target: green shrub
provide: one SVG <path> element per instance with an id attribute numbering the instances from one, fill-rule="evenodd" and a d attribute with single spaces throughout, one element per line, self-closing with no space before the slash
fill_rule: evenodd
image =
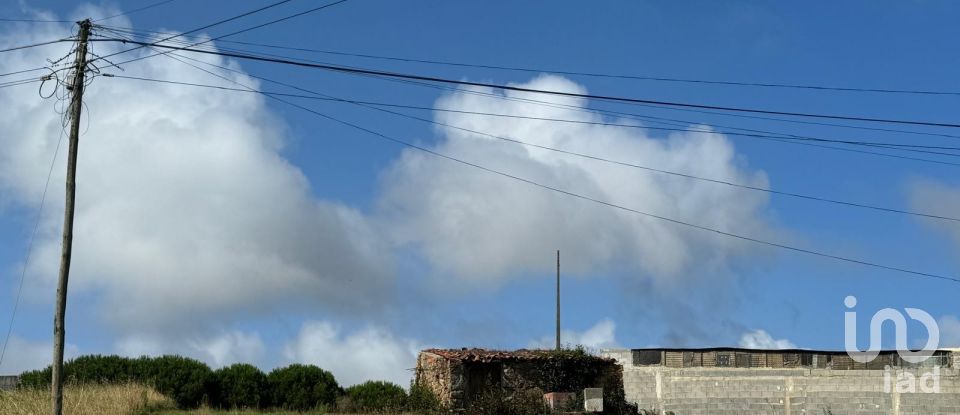
<path id="1" fill-rule="evenodd" d="M 21 373 L 19 377 L 19 387 L 36 389 L 49 388 L 51 381 L 51 368 L 48 366 L 47 368 L 38 370 L 28 371 Z"/>
<path id="2" fill-rule="evenodd" d="M 262 408 L 270 406 L 269 391 L 265 374 L 253 365 L 239 363 L 216 370 L 213 374 L 215 385 L 215 396 L 211 398 L 215 406 L 229 409 Z"/>
<path id="3" fill-rule="evenodd" d="M 214 371 L 200 361 L 178 356 L 170 356 L 130 358 L 115 356 L 87 355 L 64 362 L 65 381 L 83 384 L 138 383 L 153 387 L 158 392 L 170 398 L 182 409 L 191 409 L 205 403 L 216 407 L 262 409 L 272 407 L 302 411 L 316 409 L 330 408 L 338 404 L 337 397 L 342 394 L 340 406 L 363 412 L 407 409 L 419 413 L 435 412 L 441 408 L 439 402 L 432 392 L 423 387 L 413 386 L 409 398 L 401 387 L 387 382 L 369 382 L 352 387 L 345 391 L 341 390 L 332 374 L 316 366 L 296 364 L 273 370 L 268 376 L 254 366 L 247 364 L 237 364 Z M 20 388 L 50 388 L 51 368 L 24 372 L 20 376 Z"/>
<path id="4" fill-rule="evenodd" d="M 545 403 L 542 390 L 536 389 L 523 389 L 508 393 L 499 388 L 492 388 L 480 394 L 472 396 L 464 411 L 465 415 L 536 415 L 549 414 L 550 410 Z"/>
<path id="5" fill-rule="evenodd" d="M 126 383 L 139 380 L 139 374 L 135 369 L 134 360 L 116 355 L 105 356 L 101 355 L 85 355 L 66 361 L 63 368 L 64 378 L 66 382 L 87 384 L 91 383 L 102 384 L 113 384 Z M 41 370 L 29 371 L 21 374 L 21 386 L 38 388 L 49 387 L 51 380 L 51 369 L 49 366 Z"/>
<path id="6" fill-rule="evenodd" d="M 214 384 L 211 369 L 203 363 L 193 359 L 177 356 L 166 355 L 152 359 L 142 358 L 137 364 L 141 373 L 141 380 L 153 387 L 160 393 L 174 400 L 180 408 L 195 408 L 209 399 L 209 392 Z"/>
<path id="7" fill-rule="evenodd" d="M 436 395 L 429 388 L 424 385 L 412 382 L 409 395 L 406 402 L 406 410 L 420 414 L 440 412 L 442 408 L 441 403 Z"/>
<path id="8" fill-rule="evenodd" d="M 137 375 L 131 372 L 130 359 L 114 355 L 107 356 L 97 355 L 88 355 L 75 358 L 65 364 L 64 374 L 67 381 L 82 383 L 125 383 L 129 382 Z"/>
<path id="9" fill-rule="evenodd" d="M 63 370 L 65 382 L 106 384 L 110 383 L 126 383 L 136 379 L 135 374 L 131 372 L 130 359 L 114 355 L 107 356 L 97 355 L 85 355 L 66 361 Z M 30 387 L 49 387 L 51 380 L 51 367 L 43 369 L 21 373 L 21 386 Z"/>
<path id="10" fill-rule="evenodd" d="M 134 381 L 142 383 L 146 383 L 157 358 L 146 356 L 140 356 L 142 357 L 128 359 L 128 368 Z"/>
<path id="11" fill-rule="evenodd" d="M 345 394 L 348 399 L 349 404 L 344 406 L 351 406 L 348 408 L 343 408 L 338 404 L 338 410 L 345 412 L 373 412 L 398 411 L 404 408 L 407 397 L 406 391 L 401 387 L 393 383 L 382 381 L 366 381 L 368 382 L 352 386 L 346 389 Z"/>
<path id="12" fill-rule="evenodd" d="M 146 384 L 153 387 L 159 392 L 171 398 L 182 408 L 194 408 L 202 403 L 212 385 L 212 373 L 209 367 L 198 361 L 178 356 L 142 357 L 134 359 L 117 356 L 86 355 L 67 361 L 64 365 L 64 379 L 69 382 L 80 383 L 122 383 L 133 382 Z M 51 368 L 21 373 L 20 387 L 43 388 L 49 387 L 51 380 Z"/>
<path id="13" fill-rule="evenodd" d="M 318 367 L 311 365 L 294 364 L 286 367 L 274 369 L 267 376 L 267 381 L 273 393 L 272 399 L 276 406 L 286 409 L 303 411 L 324 407 L 334 407 L 340 389 L 332 374 Z"/>

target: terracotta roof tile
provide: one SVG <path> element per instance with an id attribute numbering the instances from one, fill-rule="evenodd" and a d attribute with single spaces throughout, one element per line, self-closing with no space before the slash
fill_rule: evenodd
<path id="1" fill-rule="evenodd" d="M 463 361 L 476 362 L 517 361 L 524 360 L 547 360 L 553 358 L 552 350 L 536 350 L 522 349 L 509 351 L 501 350 L 493 350 L 474 348 L 463 348 L 459 349 L 428 349 L 423 352 L 434 354 L 446 359 Z M 597 359 L 604 360 L 609 360 L 605 358 L 597 357 Z"/>
<path id="2" fill-rule="evenodd" d="M 477 348 L 463 348 L 461 349 L 428 349 L 423 352 L 432 353 L 447 359 L 456 360 L 467 361 L 488 362 L 510 360 L 538 360 L 550 358 L 544 350 L 531 350 L 523 349 L 511 351 L 481 349 Z"/>

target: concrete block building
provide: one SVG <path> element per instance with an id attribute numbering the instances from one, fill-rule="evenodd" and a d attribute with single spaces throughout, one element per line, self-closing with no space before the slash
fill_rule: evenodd
<path id="1" fill-rule="evenodd" d="M 16 388 L 19 382 L 19 376 L 0 376 L 0 391 L 5 390 L 11 390 Z"/>
<path id="2" fill-rule="evenodd" d="M 895 351 L 882 352 L 878 358 L 866 364 L 856 362 L 844 352 L 801 350 L 759 350 L 732 348 L 710 348 L 706 349 L 657 349 L 603 350 L 600 355 L 616 360 L 622 367 L 624 393 L 626 401 L 636 404 L 642 413 L 689 415 L 749 414 L 804 415 L 824 414 L 843 415 L 907 415 L 960 414 L 960 350 L 940 350 L 921 365 L 904 362 Z"/>

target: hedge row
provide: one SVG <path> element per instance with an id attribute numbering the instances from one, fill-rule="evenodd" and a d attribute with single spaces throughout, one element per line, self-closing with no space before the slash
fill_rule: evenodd
<path id="1" fill-rule="evenodd" d="M 410 396 L 402 387 L 386 382 L 373 381 L 343 389 L 337 383 L 332 374 L 316 366 L 295 364 L 272 370 L 268 375 L 250 364 L 235 364 L 214 371 L 200 361 L 178 356 L 128 358 L 117 356 L 87 355 L 66 362 L 64 368 L 65 380 L 76 383 L 120 383 L 133 382 L 149 385 L 175 401 L 180 408 L 190 409 L 204 404 L 219 408 L 276 408 L 299 411 L 340 406 L 353 412 L 371 412 L 408 409 L 419 411 L 429 411 L 437 408 L 437 401 L 430 392 L 413 386 Z M 20 378 L 20 386 L 30 388 L 49 387 L 52 369 L 24 372 Z"/>

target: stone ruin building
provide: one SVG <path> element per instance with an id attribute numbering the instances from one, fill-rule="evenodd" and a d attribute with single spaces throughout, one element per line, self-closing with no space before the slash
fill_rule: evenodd
<path id="1" fill-rule="evenodd" d="M 417 360 L 416 383 L 430 389 L 446 407 L 455 410 L 467 408 L 475 401 L 490 393 L 508 399 L 523 391 L 534 391 L 539 397 L 554 391 L 581 395 L 586 388 L 602 388 L 604 407 L 610 409 L 624 403 L 621 367 L 615 360 L 572 351 L 522 350 L 504 351 L 465 349 L 430 349 L 421 352 Z"/>

